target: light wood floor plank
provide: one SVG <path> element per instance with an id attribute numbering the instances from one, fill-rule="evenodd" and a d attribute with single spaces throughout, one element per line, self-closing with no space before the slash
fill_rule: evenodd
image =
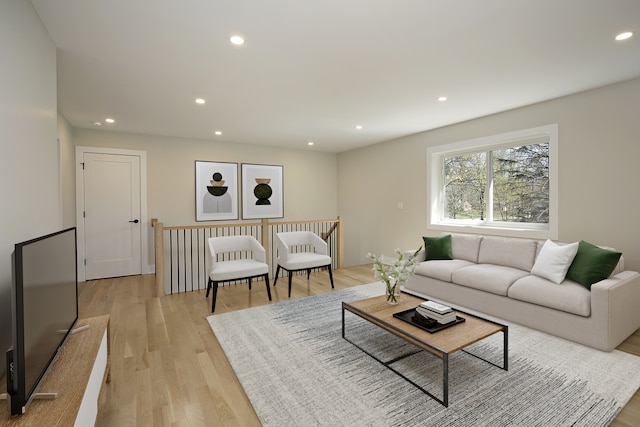
<path id="1" fill-rule="evenodd" d="M 144 275 L 91 281 L 79 284 L 79 299 L 80 317 L 92 317 L 105 314 L 111 314 L 111 384 L 105 384 L 100 400 L 97 427 L 156 426 L 178 427 L 213 426 L 260 426 L 259 420 L 226 357 L 206 320 L 211 311 L 211 296 L 205 299 L 205 291 L 195 291 L 158 298 L 154 296 L 154 275 Z M 216 314 L 268 304 L 267 292 L 263 281 L 254 281 L 250 292 L 246 283 L 219 288 Z M 308 282 L 305 274 L 294 275 L 291 299 L 314 295 L 331 291 L 328 272 L 313 272 Z M 372 282 L 373 273 L 369 264 L 334 271 L 335 289 L 342 289 Z M 638 392 L 613 422 L 612 427 L 640 426 L 640 393 Z M 277 286 L 271 287 L 273 303 L 288 300 L 287 276 L 279 278 Z M 619 346 L 620 350 L 640 356 L 640 330 Z"/>

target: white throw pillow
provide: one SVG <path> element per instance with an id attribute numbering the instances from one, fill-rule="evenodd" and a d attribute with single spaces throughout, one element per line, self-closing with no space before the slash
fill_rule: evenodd
<path id="1" fill-rule="evenodd" d="M 547 279 L 556 284 L 560 284 L 564 279 L 571 264 L 576 256 L 578 249 L 578 242 L 564 245 L 559 245 L 547 239 L 539 254 L 531 271 L 531 273 L 540 277 Z"/>

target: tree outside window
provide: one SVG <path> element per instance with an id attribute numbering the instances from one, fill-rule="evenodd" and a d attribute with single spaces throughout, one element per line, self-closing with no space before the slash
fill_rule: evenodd
<path id="1" fill-rule="evenodd" d="M 496 150 L 492 152 L 493 190 L 493 221 L 500 221 L 522 223 L 534 223 L 547 224 L 549 220 L 549 143 L 535 144 Z"/>
<path id="2" fill-rule="evenodd" d="M 522 223 L 549 223 L 549 143 L 541 143 L 472 153 L 468 153 L 443 157 L 444 185 L 444 218 L 448 220 L 481 220 Z M 490 167 L 487 167 L 487 159 L 490 159 Z"/>
<path id="3" fill-rule="evenodd" d="M 445 157 L 443 168 L 445 177 L 444 182 L 445 218 L 454 220 L 463 219 L 467 220 L 472 219 L 484 220 L 486 214 L 485 197 L 487 184 L 486 169 L 486 153 L 482 152 Z"/>

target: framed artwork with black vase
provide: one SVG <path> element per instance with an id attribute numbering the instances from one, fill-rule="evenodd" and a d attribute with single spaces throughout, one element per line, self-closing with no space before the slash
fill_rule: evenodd
<path id="1" fill-rule="evenodd" d="M 242 188 L 242 219 L 249 219 L 276 218 L 282 218 L 284 214 L 283 179 L 283 166 L 279 165 L 270 165 L 248 164 L 241 164 Z"/>

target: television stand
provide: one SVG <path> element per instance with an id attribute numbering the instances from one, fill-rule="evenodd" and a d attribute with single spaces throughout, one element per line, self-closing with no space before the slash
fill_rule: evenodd
<path id="1" fill-rule="evenodd" d="M 0 427 L 62 425 L 95 425 L 98 409 L 98 400 L 103 383 L 110 383 L 109 326 L 109 315 L 85 319 L 78 319 L 79 328 L 90 326 L 84 333 L 70 335 L 39 389 L 45 394 L 47 390 L 56 390 L 58 397 L 40 399 L 34 398 L 23 415 L 11 417 L 8 405 L 0 402 Z M 6 390 L 6 380 L 4 377 L 0 383 L 1 390 Z"/>

